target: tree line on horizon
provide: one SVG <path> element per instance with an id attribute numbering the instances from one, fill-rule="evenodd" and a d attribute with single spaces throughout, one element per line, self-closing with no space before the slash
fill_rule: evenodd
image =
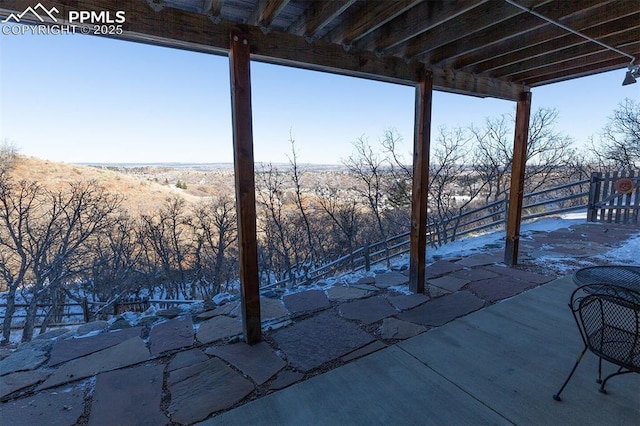
<path id="1" fill-rule="evenodd" d="M 16 149 L 6 144 L 0 151 L 0 287 L 6 307 L 0 344 L 7 344 L 17 300 L 27 303 L 22 341 L 32 340 L 42 304 L 48 307 L 39 332 L 61 319 L 66 301 L 88 300 L 106 302 L 106 306 L 135 297 L 154 295 L 168 299 L 210 299 L 218 293 L 236 289 L 238 278 L 238 248 L 235 204 L 231 195 L 212 196 L 194 204 L 179 195 L 168 198 L 160 208 L 148 214 L 132 215 L 122 195 L 111 193 L 95 181 L 75 181 L 60 189 L 47 189 L 37 181 L 15 180 L 10 173 L 19 156 Z M 402 152 L 402 137 L 390 129 L 373 145 L 364 136 L 355 141 L 353 154 L 343 160 L 345 170 L 331 173 L 309 185 L 309 173 L 298 165 L 298 152 L 292 138 L 288 166 L 262 165 L 256 172 L 256 189 L 260 279 L 263 286 L 288 279 L 289 287 L 300 283 L 310 271 L 371 242 L 383 240 L 409 230 L 412 172 Z M 465 211 L 504 198 L 509 188 L 513 143 L 513 118 L 505 115 L 486 119 L 483 124 L 452 129 L 441 127 L 432 143 L 429 186 L 429 223 L 434 227 Z M 531 115 L 525 184 L 526 193 L 586 178 L 596 170 L 640 167 L 640 103 L 628 99 L 619 104 L 605 128 L 586 151 L 573 148 L 571 138 L 555 130 L 558 111 L 541 107 Z"/>

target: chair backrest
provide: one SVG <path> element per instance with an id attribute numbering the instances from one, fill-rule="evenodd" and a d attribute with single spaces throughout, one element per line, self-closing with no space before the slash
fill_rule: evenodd
<path id="1" fill-rule="evenodd" d="M 590 350 L 600 357 L 620 366 L 640 372 L 640 293 L 621 287 L 603 284 L 582 286 L 583 295 L 578 296 L 576 291 L 572 297 L 572 308 L 585 343 Z"/>

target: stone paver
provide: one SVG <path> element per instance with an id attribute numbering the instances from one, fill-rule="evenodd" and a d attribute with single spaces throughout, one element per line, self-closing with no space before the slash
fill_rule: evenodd
<path id="1" fill-rule="evenodd" d="M 503 254 L 493 253 L 481 253 L 465 257 L 462 259 L 456 262 L 456 264 L 468 267 L 482 266 L 486 265 L 490 265 L 499 262 L 503 261 Z"/>
<path id="2" fill-rule="evenodd" d="M 405 310 L 413 308 L 429 300 L 428 296 L 421 294 L 407 294 L 409 295 L 387 296 L 387 300 L 398 310 Z"/>
<path id="3" fill-rule="evenodd" d="M 330 301 L 336 301 L 340 302 L 363 298 L 369 296 L 371 293 L 371 291 L 355 287 L 350 287 L 337 284 L 328 289 L 327 292 Z"/>
<path id="4" fill-rule="evenodd" d="M 375 286 L 382 289 L 385 289 L 389 287 L 394 286 L 406 284 L 409 282 L 409 277 L 401 273 L 392 271 L 375 275 Z"/>
<path id="5" fill-rule="evenodd" d="M 52 366 L 102 350 L 119 344 L 134 337 L 140 336 L 142 331 L 142 327 L 134 327 L 116 331 L 98 334 L 93 336 L 81 338 L 58 340 L 53 347 L 49 360 L 48 365 Z"/>
<path id="6" fill-rule="evenodd" d="M 439 287 L 446 290 L 450 292 L 454 292 L 459 290 L 471 281 L 467 279 L 460 278 L 453 276 L 449 275 L 436 278 L 432 279 L 427 282 L 432 285 Z"/>
<path id="7" fill-rule="evenodd" d="M 497 274 L 509 276 L 513 277 L 522 281 L 528 281 L 532 283 L 539 284 L 543 284 L 553 280 L 557 277 L 551 274 L 549 275 L 543 275 L 508 267 L 493 266 L 489 266 L 484 269 L 497 273 Z"/>
<path id="8" fill-rule="evenodd" d="M 534 283 L 523 281 L 509 277 L 499 277 L 491 279 L 478 281 L 470 284 L 469 289 L 485 300 L 492 302 L 516 295 L 528 289 L 536 286 L 536 284 Z"/>
<path id="9" fill-rule="evenodd" d="M 12 393 L 39 383 L 47 378 L 50 374 L 50 372 L 39 370 L 32 371 L 26 371 L 13 373 L 0 377 L 0 401 L 6 396 Z"/>
<path id="10" fill-rule="evenodd" d="M 244 398 L 255 389 L 253 384 L 226 365 L 220 359 L 212 358 L 211 359 L 187 368 L 191 374 L 182 374 L 184 369 L 177 370 L 171 373 L 170 378 L 175 375 L 181 375 L 181 380 L 173 380 L 169 387 L 171 395 L 171 403 L 168 410 L 172 421 L 183 424 L 190 424 L 204 419 L 214 412 L 229 408 Z"/>
<path id="11" fill-rule="evenodd" d="M 349 362 L 353 360 L 357 359 L 370 354 L 387 347 L 388 346 L 378 340 L 376 340 L 364 346 L 363 347 L 349 353 L 340 359 L 344 362 Z"/>
<path id="12" fill-rule="evenodd" d="M 458 317 L 462 316 L 479 309 L 484 306 L 484 301 L 478 298 L 468 291 L 462 291 L 437 298 L 411 310 L 398 315 L 400 319 L 418 324 L 430 326 L 440 326 Z"/>
<path id="13" fill-rule="evenodd" d="M 286 362 L 274 353 L 273 349 L 265 342 L 261 342 L 252 346 L 243 342 L 235 344 L 224 346 L 208 348 L 205 352 L 223 359 L 253 379 L 259 385 L 263 384 L 286 366 Z"/>
<path id="14" fill-rule="evenodd" d="M 46 350 L 29 345 L 20 347 L 18 350 L 0 361 L 0 376 L 19 371 L 34 370 L 46 362 L 48 356 Z"/>
<path id="15" fill-rule="evenodd" d="M 470 281 L 470 282 L 488 279 L 498 277 L 499 274 L 488 270 L 483 268 L 475 268 L 471 269 L 465 269 L 454 272 L 449 276 L 461 279 Z"/>
<path id="16" fill-rule="evenodd" d="M 187 367 L 207 360 L 210 358 L 202 350 L 198 349 L 192 349 L 180 352 L 176 354 L 172 361 L 168 364 L 167 369 L 169 372 Z"/>
<path id="17" fill-rule="evenodd" d="M 284 296 L 283 301 L 285 306 L 291 314 L 296 314 L 324 309 L 330 306 L 329 300 L 322 290 L 308 290 Z"/>
<path id="18" fill-rule="evenodd" d="M 301 373 L 293 371 L 285 370 L 278 374 L 277 378 L 272 382 L 269 388 L 271 390 L 278 390 L 283 389 L 301 380 L 305 376 Z"/>
<path id="19" fill-rule="evenodd" d="M 168 351 L 190 346 L 194 343 L 194 338 L 193 323 L 190 315 L 185 317 L 172 319 L 159 324 L 153 327 L 150 332 L 149 342 L 152 355 L 156 355 Z"/>
<path id="20" fill-rule="evenodd" d="M 164 364 L 142 366 L 104 373 L 97 375 L 89 420 L 89 426 L 134 425 L 164 425 L 168 424 L 168 418 L 161 411 L 161 401 L 162 395 Z"/>
<path id="21" fill-rule="evenodd" d="M 82 325 L 77 328 L 76 333 L 80 336 L 96 331 L 103 331 L 107 329 L 109 325 L 108 321 L 100 320 L 90 322 Z"/>
<path id="22" fill-rule="evenodd" d="M 367 344 L 374 340 L 372 336 L 362 330 L 355 324 L 337 317 L 332 312 L 323 312 L 313 317 L 302 321 L 274 333 L 273 337 L 280 350 L 284 352 L 290 364 L 295 367 L 304 371 L 309 371 L 327 362 L 338 358 L 343 355 Z"/>
<path id="23" fill-rule="evenodd" d="M 51 387 L 89 377 L 99 373 L 113 370 L 129 366 L 147 360 L 150 354 L 143 340 L 139 337 L 134 337 L 115 346 L 91 354 L 84 357 L 72 360 L 58 367 L 52 374 L 43 384 L 39 386 L 38 390 L 46 389 Z"/>
<path id="24" fill-rule="evenodd" d="M 340 306 L 340 311 L 344 318 L 356 320 L 360 321 L 366 324 L 370 324 L 378 321 L 382 319 L 396 314 L 397 312 L 384 297 L 378 296 L 345 303 Z"/>
<path id="25" fill-rule="evenodd" d="M 37 340 L 50 339 L 57 338 L 66 334 L 70 336 L 74 334 L 72 331 L 66 328 L 55 328 L 57 329 L 52 329 L 45 332 L 46 333 L 39 334 L 35 337 L 34 338 L 33 340 Z"/>
<path id="26" fill-rule="evenodd" d="M 458 265 L 449 261 L 439 260 L 430 265 L 426 266 L 425 271 L 425 278 L 428 279 L 435 278 L 464 268 L 462 265 Z"/>
<path id="27" fill-rule="evenodd" d="M 393 318 L 387 318 L 383 320 L 381 328 L 381 337 L 384 339 L 407 339 L 415 336 L 427 330 L 425 326 Z"/>
<path id="28" fill-rule="evenodd" d="M 224 339 L 242 334 L 242 325 L 241 321 L 225 316 L 217 316 L 201 323 L 200 324 L 196 336 L 197 340 L 201 343 L 210 343 L 219 340 Z"/>
<path id="29" fill-rule="evenodd" d="M 0 404 L 0 423 L 4 426 L 23 426 L 46 425 L 74 425 L 83 413 L 84 409 L 84 393 L 82 389 L 72 389 L 71 391 L 65 392 L 42 392 L 33 396 Z"/>
<path id="30" fill-rule="evenodd" d="M 212 317 L 222 315 L 237 316 L 239 310 L 240 302 L 228 302 L 220 306 L 218 306 L 213 309 L 203 312 L 196 317 L 200 320 L 204 320 L 212 318 Z"/>
<path id="31" fill-rule="evenodd" d="M 279 299 L 267 298 L 262 297 L 260 301 L 261 318 L 263 321 L 268 320 L 281 318 L 286 317 L 289 313 L 283 304 Z"/>
<path id="32" fill-rule="evenodd" d="M 356 284 L 361 285 L 372 285 L 376 283 L 376 277 L 374 276 L 365 276 L 360 278 L 359 278 L 356 283 Z"/>

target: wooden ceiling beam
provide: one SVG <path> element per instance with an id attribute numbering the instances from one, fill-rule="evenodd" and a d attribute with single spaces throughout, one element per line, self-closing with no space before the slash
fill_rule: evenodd
<path id="1" fill-rule="evenodd" d="M 302 14 L 297 20 L 293 22 L 287 30 L 287 32 L 314 40 L 318 38 L 318 33 L 326 26 L 343 13 L 354 4 L 356 0 L 334 0 L 330 1 L 320 0 L 312 3 Z"/>
<path id="2" fill-rule="evenodd" d="M 574 69 L 564 69 L 556 66 L 547 70 L 548 74 L 540 74 L 536 76 L 532 76 L 527 78 L 528 85 L 532 87 L 537 87 L 549 84 L 557 83 L 580 77 L 606 72 L 625 69 L 629 63 L 628 58 L 619 56 L 615 59 L 601 62 L 595 62 L 578 70 Z M 620 74 L 620 82 L 621 84 L 625 74 Z M 636 51 L 636 57 L 640 58 L 640 53 Z"/>
<path id="3" fill-rule="evenodd" d="M 466 12 L 484 3 L 489 0 L 459 0 L 443 2 L 426 1 L 405 12 L 393 20 L 354 43 L 354 48 L 360 50 L 381 52 L 416 36 L 449 20 L 453 19 Z"/>
<path id="4" fill-rule="evenodd" d="M 506 41 L 528 36 L 527 32 L 544 28 L 550 28 L 550 25 L 542 20 L 534 19 L 528 14 L 522 13 L 498 25 L 489 27 L 466 37 L 463 42 L 455 41 L 440 47 L 431 52 L 429 58 L 430 63 L 444 66 L 451 64 L 453 60 L 463 55 L 468 56 L 475 52 L 478 56 L 490 58 L 496 56 L 496 53 Z M 573 28 L 577 27 L 584 28 L 587 20 L 587 26 L 593 25 L 596 20 L 601 20 L 610 3 L 602 4 L 602 0 L 584 0 L 579 5 L 580 10 L 576 10 L 577 3 L 573 2 L 550 2 L 535 8 L 536 12 L 540 13 Z M 614 2 L 614 6 L 622 3 Z"/>
<path id="5" fill-rule="evenodd" d="M 557 74 L 562 74 L 568 71 L 573 72 L 577 70 L 587 68 L 591 69 L 595 65 L 605 63 L 615 63 L 624 66 L 628 65 L 631 60 L 616 53 L 605 49 L 602 49 L 594 53 L 569 60 L 523 72 L 513 75 L 513 78 L 519 81 L 540 81 L 541 78 L 545 78 Z M 640 56 L 640 41 L 638 41 L 624 45 L 624 51 L 632 55 Z"/>
<path id="6" fill-rule="evenodd" d="M 347 52 L 339 45 L 319 40 L 310 44 L 302 37 L 273 30 L 265 35 L 259 28 L 252 26 L 241 26 L 251 40 L 251 58 L 257 61 L 399 84 L 415 86 L 423 72 L 423 65 L 419 63 L 406 63 L 403 59 L 392 57 L 380 58 L 372 52 Z M 69 10 L 82 10 L 99 12 L 103 10 L 126 10 L 126 21 L 123 25 L 124 33 L 114 38 L 188 50 L 223 55 L 227 55 L 229 51 L 229 33 L 240 26 L 225 21 L 215 24 L 205 15 L 172 8 L 165 8 L 155 13 L 146 2 L 123 2 L 119 0 L 102 0 L 99 5 L 90 0 L 58 0 L 47 2 L 48 7 L 57 7 L 61 16 L 67 16 Z M 522 89 L 521 85 L 512 84 L 502 80 L 436 68 L 430 68 L 434 76 L 434 87 L 438 90 L 484 97 L 488 96 L 502 99 L 515 100 Z M 31 4 L 30 0 L 5 0 L 0 5 L 0 16 L 22 11 Z"/>
<path id="7" fill-rule="evenodd" d="M 324 38 L 327 42 L 342 44 L 347 47 L 350 47 L 352 43 L 365 36 L 423 1 L 424 0 L 399 0 L 395 1 L 382 1 L 373 3 L 370 7 L 355 13 L 347 19 L 330 31 Z"/>
<path id="8" fill-rule="evenodd" d="M 415 37 L 404 44 L 391 47 L 382 51 L 383 55 L 395 55 L 404 57 L 410 60 L 422 61 L 431 50 L 457 40 L 463 44 L 465 38 L 477 32 L 502 22 L 515 16 L 525 13 L 521 10 L 505 2 L 496 3 L 489 2 L 479 6 L 472 11 L 462 14 L 454 21 L 450 20 Z M 532 7 L 541 0 L 526 0 L 521 3 L 526 7 Z"/>
<path id="9" fill-rule="evenodd" d="M 601 46 L 573 34 L 561 38 L 572 41 L 569 43 L 560 43 L 558 40 L 538 45 L 532 48 L 522 52 L 522 60 L 514 62 L 509 65 L 489 70 L 489 75 L 499 78 L 504 78 L 530 70 L 556 64 L 560 64 L 571 59 L 578 58 L 600 52 L 608 51 Z M 604 37 L 597 37 L 600 41 L 618 49 L 627 44 L 640 40 L 640 19 L 635 20 L 636 26 L 636 31 L 632 30 L 623 30 L 616 34 Z"/>
<path id="10" fill-rule="evenodd" d="M 250 25 L 255 25 L 260 27 L 263 31 L 267 31 L 271 25 L 273 21 L 282 11 L 291 0 L 259 0 L 254 11 L 249 18 L 247 23 Z"/>
<path id="11" fill-rule="evenodd" d="M 567 35 L 567 31 L 551 24 L 547 24 L 519 36 L 510 38 L 492 48 L 488 51 L 484 49 L 478 51 L 464 56 L 454 61 L 450 66 L 472 72 L 478 64 L 498 58 L 507 55 L 511 55 L 520 50 Z M 562 20 L 561 23 L 578 31 L 583 32 L 591 28 L 634 13 L 638 13 L 637 7 L 629 7 L 630 2 L 616 2 L 612 4 L 607 4 L 605 9 L 597 8 L 586 17 L 580 15 Z"/>

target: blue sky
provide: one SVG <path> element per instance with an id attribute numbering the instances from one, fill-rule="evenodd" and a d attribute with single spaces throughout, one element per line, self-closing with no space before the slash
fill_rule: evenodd
<path id="1" fill-rule="evenodd" d="M 140 44 L 80 35 L 0 35 L 0 140 L 15 144 L 22 154 L 55 161 L 74 162 L 233 162 L 228 58 Z M 404 139 L 404 151 L 410 153 L 413 134 L 414 88 L 254 62 L 251 67 L 255 160 L 261 162 L 286 162 L 290 147 L 289 134 L 295 138 L 300 162 L 336 164 L 353 152 L 351 142 L 364 135 L 374 144 L 388 128 L 395 128 Z M 533 89 L 533 108 L 546 107 L 559 109 L 558 130 L 572 136 L 578 147 L 600 130 L 617 105 L 626 97 L 640 99 L 640 84 L 621 87 L 624 69 L 613 72 Z M 433 132 L 442 125 L 451 127 L 482 123 L 485 118 L 513 112 L 516 105 L 512 102 L 435 92 L 433 103 Z"/>

